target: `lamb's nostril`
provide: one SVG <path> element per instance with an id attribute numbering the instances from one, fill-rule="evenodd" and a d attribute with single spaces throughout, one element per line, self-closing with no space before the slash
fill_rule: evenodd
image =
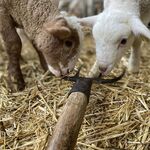
<path id="1" fill-rule="evenodd" d="M 107 68 L 108 67 L 99 67 L 101 73 L 102 73 L 106 72 Z"/>
<path id="2" fill-rule="evenodd" d="M 69 68 L 68 70 L 67 68 L 67 74 L 70 72 Z"/>
<path id="3" fill-rule="evenodd" d="M 150 21 L 148 24 L 148 28 L 150 29 Z"/>

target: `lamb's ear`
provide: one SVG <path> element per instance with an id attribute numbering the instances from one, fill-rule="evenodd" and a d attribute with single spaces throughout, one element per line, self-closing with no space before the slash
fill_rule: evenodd
<path id="1" fill-rule="evenodd" d="M 86 26 L 93 27 L 97 20 L 98 16 L 99 15 L 94 15 L 96 16 L 92 16 L 83 18 L 79 18 L 78 21 L 82 26 Z"/>
<path id="2" fill-rule="evenodd" d="M 140 19 L 141 18 L 135 17 L 133 17 L 130 21 L 131 27 L 133 32 L 135 36 L 141 36 L 147 39 L 148 40 L 150 40 L 150 31 L 149 30 L 143 23 Z"/>
<path id="3" fill-rule="evenodd" d="M 69 37 L 71 35 L 71 31 L 69 27 L 68 26 L 68 25 L 65 20 L 64 18 L 58 18 L 53 21 L 49 22 L 44 25 L 44 27 L 46 30 L 47 31 L 54 36 L 59 38 L 62 39 Z"/>
<path id="4" fill-rule="evenodd" d="M 56 26 L 58 27 L 53 26 L 55 27 L 48 27 L 47 30 L 50 34 L 54 35 L 54 36 L 59 38 L 62 39 L 68 38 L 71 34 L 71 32 L 69 28 L 65 27 L 61 26 L 63 27 Z"/>

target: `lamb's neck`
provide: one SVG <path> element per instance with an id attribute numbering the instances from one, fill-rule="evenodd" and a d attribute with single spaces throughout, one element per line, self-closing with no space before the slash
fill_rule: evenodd
<path id="1" fill-rule="evenodd" d="M 106 9 L 110 11 L 116 11 L 130 14 L 136 16 L 140 16 L 140 13 L 139 0 L 111 0 L 107 3 L 110 3 L 106 6 L 105 10 Z"/>

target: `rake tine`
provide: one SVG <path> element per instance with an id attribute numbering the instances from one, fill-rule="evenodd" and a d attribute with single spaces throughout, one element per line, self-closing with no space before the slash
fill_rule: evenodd
<path id="1" fill-rule="evenodd" d="M 120 76 L 116 77 L 112 79 L 101 79 L 97 78 L 93 79 L 93 82 L 97 84 L 101 84 L 110 83 L 114 83 L 121 79 L 122 79 L 122 78 L 124 75 L 126 71 L 126 69 L 124 69 Z"/>
<path id="2" fill-rule="evenodd" d="M 82 69 L 83 65 L 81 65 L 78 70 L 74 77 L 79 77 L 81 69 Z"/>
<path id="3" fill-rule="evenodd" d="M 122 74 L 120 76 L 116 77 L 115 77 L 112 79 L 104 79 L 100 78 L 102 77 L 101 73 L 99 77 L 95 78 L 91 78 L 81 77 L 79 76 L 82 66 L 81 66 L 75 76 L 67 77 L 69 76 L 63 77 L 63 79 L 68 81 L 75 82 L 78 80 L 89 80 L 93 81 L 93 83 L 99 84 L 114 83 L 121 79 L 124 75 L 126 71 L 126 69 L 124 69 Z"/>

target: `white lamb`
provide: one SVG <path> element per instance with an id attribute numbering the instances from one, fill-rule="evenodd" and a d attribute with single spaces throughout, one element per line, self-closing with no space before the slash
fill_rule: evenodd
<path id="1" fill-rule="evenodd" d="M 104 11 L 98 15 L 97 16 L 89 17 L 81 19 L 80 20 L 83 24 L 87 24 L 93 26 L 93 35 L 95 40 L 96 46 L 96 61 L 91 71 L 90 75 L 92 75 L 97 76 L 100 72 L 104 75 L 108 74 L 120 60 L 128 48 L 129 49 L 132 45 L 132 51 L 129 60 L 129 65 L 128 67 L 129 71 L 134 72 L 134 73 L 139 71 L 140 57 L 140 49 L 142 40 L 141 37 L 143 37 L 147 39 L 150 39 L 150 32 L 147 27 L 150 21 L 150 0 L 105 0 L 104 3 Z"/>

